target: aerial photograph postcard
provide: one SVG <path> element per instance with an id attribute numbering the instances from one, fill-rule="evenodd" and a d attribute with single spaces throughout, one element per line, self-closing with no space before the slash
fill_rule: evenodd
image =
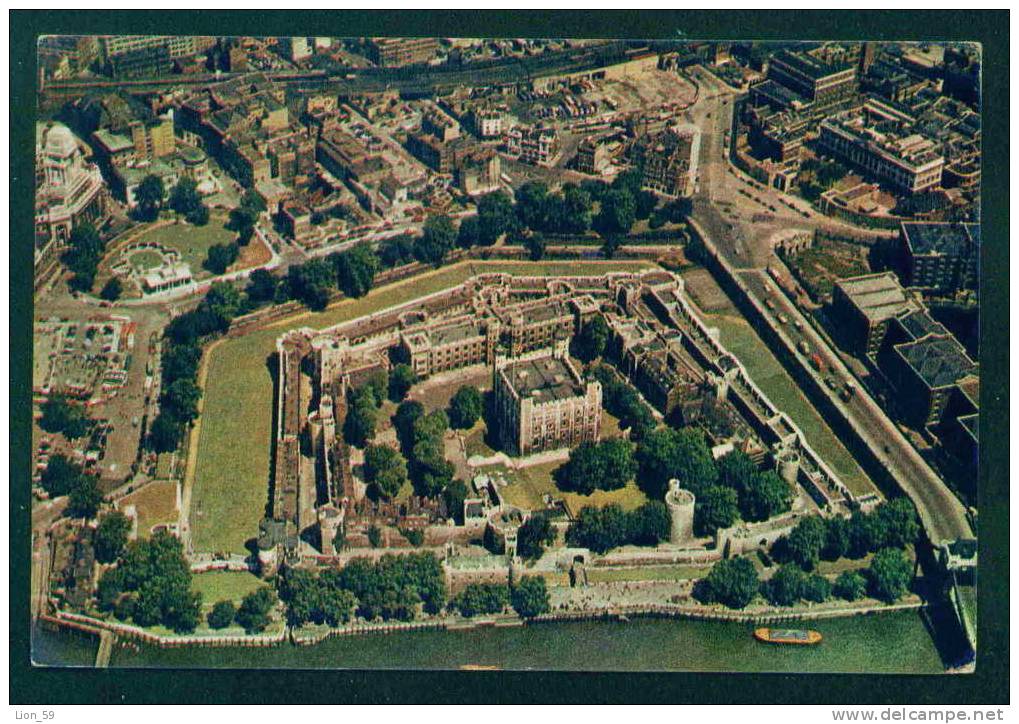
<path id="1" fill-rule="evenodd" d="M 981 44 L 973 42 L 699 41 L 691 38 L 44 35 L 37 40 L 35 142 L 31 413 L 31 646 L 34 667 L 265 669 L 966 674 L 977 669 L 977 486 L 980 406 Z"/>

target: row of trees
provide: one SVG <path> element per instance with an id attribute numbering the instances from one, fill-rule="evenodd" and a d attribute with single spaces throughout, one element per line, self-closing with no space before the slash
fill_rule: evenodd
<path id="1" fill-rule="evenodd" d="M 766 581 L 760 581 L 755 567 L 749 559 L 743 557 L 719 561 L 715 564 L 707 577 L 697 582 L 694 588 L 694 595 L 701 603 L 720 603 L 730 608 L 741 609 L 750 604 L 759 594 L 773 606 L 791 606 L 801 601 L 823 602 L 834 596 L 849 601 L 857 600 L 868 594 L 887 603 L 894 603 L 907 593 L 913 579 L 913 565 L 901 549 L 883 548 L 875 554 L 868 568 L 863 571 L 845 571 L 838 576 L 833 584 L 828 578 L 816 573 L 807 573 L 795 564 L 784 564 Z"/>
<path id="2" fill-rule="evenodd" d="M 907 498 L 901 497 L 883 503 L 870 513 L 855 511 L 850 518 L 835 517 L 829 519 L 813 516 L 802 519 L 787 537 L 777 542 L 772 552 L 776 558 L 796 564 L 806 571 L 812 570 L 820 560 L 834 561 L 844 557 L 858 559 L 886 548 L 901 549 L 914 543 L 919 533 L 919 523 L 914 506 Z"/>
<path id="3" fill-rule="evenodd" d="M 631 444 L 627 440 L 618 438 L 604 440 L 596 443 L 586 442 L 571 450 L 568 462 L 556 469 L 554 476 L 558 487 L 562 490 L 588 496 L 596 490 L 616 490 L 622 488 L 633 478 L 637 468 Z"/>
<path id="4" fill-rule="evenodd" d="M 590 505 L 581 509 L 576 520 L 571 524 L 566 536 L 567 543 L 572 546 L 588 548 L 597 553 L 603 553 L 613 548 L 628 544 L 653 546 L 668 538 L 670 530 L 670 518 L 666 505 L 660 501 L 650 501 L 627 513 L 618 505 L 612 504 L 599 508 Z"/>
<path id="5" fill-rule="evenodd" d="M 72 273 L 70 287 L 74 290 L 82 292 L 90 292 L 95 282 L 96 274 L 106 248 L 106 242 L 91 223 L 82 223 L 74 226 L 68 240 L 68 247 L 62 258 L 64 263 Z"/>

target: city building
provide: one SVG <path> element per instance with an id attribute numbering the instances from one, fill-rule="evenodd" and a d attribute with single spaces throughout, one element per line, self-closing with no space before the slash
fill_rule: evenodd
<path id="1" fill-rule="evenodd" d="M 285 57 L 292 62 L 297 63 L 307 59 L 313 55 L 313 47 L 308 41 L 308 37 L 289 37 L 279 39 Z"/>
<path id="2" fill-rule="evenodd" d="M 833 288 L 831 314 L 844 337 L 847 347 L 852 353 L 875 359 L 886 335 L 889 322 L 903 313 L 920 308 L 919 304 L 908 296 L 894 273 L 885 272 L 836 280 Z"/>
<path id="3" fill-rule="evenodd" d="M 529 127 L 518 127 L 510 128 L 507 133 L 506 146 L 509 154 L 516 157 L 522 163 L 539 166 L 553 166 L 561 153 L 561 143 L 558 131 L 551 128 Z"/>
<path id="4" fill-rule="evenodd" d="M 579 145 L 574 161 L 574 165 L 577 171 L 593 175 L 601 175 L 611 161 L 611 155 L 607 144 L 593 137 L 585 137 Z"/>
<path id="5" fill-rule="evenodd" d="M 174 126 L 172 118 L 165 117 L 146 122 L 140 121 L 133 121 L 129 126 L 132 141 L 137 159 L 147 159 L 160 158 L 174 153 L 176 149 L 176 139 L 174 135 Z"/>
<path id="6" fill-rule="evenodd" d="M 544 347 L 552 347 L 558 342 L 572 338 L 576 327 L 576 315 L 569 305 L 561 300 L 544 299 L 540 302 L 524 303 L 495 311 L 501 320 L 509 343 L 510 355 L 517 355 Z"/>
<path id="7" fill-rule="evenodd" d="M 963 347 L 953 336 L 945 334 L 930 334 L 918 340 L 894 345 L 889 353 L 882 356 L 880 368 L 896 392 L 896 405 L 905 421 L 918 429 L 924 429 L 939 422 L 942 418 L 952 393 L 961 379 L 978 374 L 978 366 L 966 353 Z"/>
<path id="8" fill-rule="evenodd" d="M 439 326 L 413 327 L 401 332 L 400 343 L 412 369 L 420 379 L 434 374 L 478 364 L 490 364 L 494 362 L 500 326 L 497 320 L 459 320 L 453 323 Z"/>
<path id="9" fill-rule="evenodd" d="M 696 129 L 689 127 L 682 130 L 669 129 L 660 133 L 642 136 L 636 141 L 632 150 L 634 165 L 642 171 L 642 187 L 663 195 L 677 197 L 690 195 L 694 192 L 697 154 L 699 153 L 700 135 Z"/>
<path id="10" fill-rule="evenodd" d="M 771 59 L 766 77 L 794 91 L 816 105 L 825 106 L 834 104 L 854 96 L 858 92 L 857 69 L 854 65 L 844 62 L 827 62 L 805 52 L 783 51 Z"/>
<path id="11" fill-rule="evenodd" d="M 456 168 L 454 174 L 457 186 L 462 191 L 470 196 L 480 195 L 498 190 L 500 186 L 501 164 L 499 155 L 492 149 L 480 149 L 465 156 Z"/>
<path id="12" fill-rule="evenodd" d="M 919 133 L 904 130 L 902 125 L 889 122 L 870 125 L 861 114 L 849 113 L 824 120 L 820 126 L 819 144 L 825 150 L 906 194 L 917 194 L 940 186 L 945 160 L 940 148 L 936 143 Z"/>
<path id="13" fill-rule="evenodd" d="M 904 284 L 932 294 L 952 294 L 965 289 L 976 289 L 979 279 L 980 224 L 939 222 L 929 223 L 911 223 L 901 224 L 899 239 L 899 252 Z"/>
<path id="14" fill-rule="evenodd" d="M 504 113 L 498 109 L 481 107 L 474 109 L 470 114 L 470 121 L 471 127 L 476 135 L 483 139 L 492 139 L 501 137 L 504 130 Z"/>
<path id="15" fill-rule="evenodd" d="M 601 404 L 602 392 L 600 383 L 593 381 L 585 382 L 566 356 L 558 354 L 521 359 L 496 364 L 494 371 L 495 404 L 503 447 L 520 456 L 565 447 L 573 448 L 584 442 L 596 442 L 600 435 Z"/>
<path id="16" fill-rule="evenodd" d="M 439 39 L 434 37 L 405 38 L 375 37 L 366 40 L 366 57 L 377 66 L 388 67 L 396 67 L 426 63 L 434 57 L 439 48 Z"/>
<path id="17" fill-rule="evenodd" d="M 67 241 L 73 228 L 82 223 L 101 224 L 108 216 L 107 196 L 101 173 L 94 164 L 87 163 L 71 130 L 61 124 L 37 125 L 36 160 L 35 236 L 40 248 L 52 241 L 63 243 Z"/>

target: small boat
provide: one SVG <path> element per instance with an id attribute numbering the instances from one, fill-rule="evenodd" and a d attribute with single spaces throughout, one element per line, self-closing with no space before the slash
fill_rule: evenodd
<path id="1" fill-rule="evenodd" d="M 754 636 L 757 640 L 768 643 L 803 645 L 813 645 L 821 642 L 822 636 L 819 632 L 811 630 L 783 629 L 759 628 L 754 631 Z"/>
<path id="2" fill-rule="evenodd" d="M 496 665 L 472 664 L 462 664 L 459 668 L 464 671 L 497 671 L 502 668 Z"/>

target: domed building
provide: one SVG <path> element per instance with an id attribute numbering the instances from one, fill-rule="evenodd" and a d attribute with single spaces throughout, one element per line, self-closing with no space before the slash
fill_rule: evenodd
<path id="1" fill-rule="evenodd" d="M 108 215 L 106 191 L 100 171 L 94 164 L 86 162 L 72 131 L 62 124 L 51 123 L 37 125 L 35 223 L 37 247 L 42 248 L 54 240 L 60 243 L 66 242 L 73 227 L 81 223 L 89 222 L 98 225 Z"/>

